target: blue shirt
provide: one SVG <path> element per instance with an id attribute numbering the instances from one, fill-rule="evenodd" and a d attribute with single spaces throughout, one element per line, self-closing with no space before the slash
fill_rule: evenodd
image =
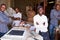
<path id="1" fill-rule="evenodd" d="M 0 11 L 0 32 L 2 33 L 6 33 L 8 30 L 7 24 L 10 22 L 8 17 L 9 16 L 5 15 L 5 13 Z"/>
<path id="2" fill-rule="evenodd" d="M 51 21 L 50 19 L 50 24 L 55 25 L 53 26 L 58 26 L 58 20 L 60 20 L 60 9 L 58 12 L 56 9 L 52 9 L 54 10 L 51 10 L 50 17 Z"/>

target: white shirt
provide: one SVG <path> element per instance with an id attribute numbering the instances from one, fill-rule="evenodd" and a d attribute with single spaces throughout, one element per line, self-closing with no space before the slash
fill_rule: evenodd
<path id="1" fill-rule="evenodd" d="M 37 15 L 35 15 L 33 19 L 34 21 L 34 25 L 36 28 L 36 32 L 39 33 L 39 31 L 43 32 L 47 32 L 48 31 L 47 26 L 48 28 L 48 21 L 46 16 L 44 15 L 40 16 L 38 13 Z M 37 23 L 38 23 L 38 24 L 37 25 Z"/>
<path id="2" fill-rule="evenodd" d="M 21 19 L 22 17 L 22 15 L 19 11 L 17 14 L 13 14 L 13 17 L 16 18 L 20 18 Z M 14 26 L 19 26 L 21 21 L 21 20 L 14 20 L 13 23 Z"/>
<path id="3" fill-rule="evenodd" d="M 13 14 L 13 17 L 17 18 L 19 18 L 17 17 L 22 18 L 22 14 L 19 12 L 15 14 Z"/>

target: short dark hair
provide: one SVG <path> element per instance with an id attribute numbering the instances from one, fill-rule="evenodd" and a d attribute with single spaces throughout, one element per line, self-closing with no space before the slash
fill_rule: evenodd
<path id="1" fill-rule="evenodd" d="M 4 5 L 6 6 L 6 4 L 1 4 L 1 6 Z"/>
<path id="2" fill-rule="evenodd" d="M 40 8 L 44 8 L 43 7 L 39 5 L 37 8 L 38 11 Z"/>
<path id="3" fill-rule="evenodd" d="M 60 4 L 55 4 L 55 8 L 59 5 L 60 7 Z"/>

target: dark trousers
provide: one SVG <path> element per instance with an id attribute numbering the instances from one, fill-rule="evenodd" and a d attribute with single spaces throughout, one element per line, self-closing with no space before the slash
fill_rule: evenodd
<path id="1" fill-rule="evenodd" d="M 56 28 L 56 26 L 54 25 L 50 25 L 49 29 L 50 37 L 51 40 L 54 40 L 54 35 L 55 37 L 54 32 L 54 28 Z"/>
<path id="2" fill-rule="evenodd" d="M 43 38 L 43 40 L 50 40 L 49 35 L 49 33 L 47 32 L 43 32 L 39 31 L 39 33 Z"/>
<path id="3" fill-rule="evenodd" d="M 0 38 L 6 33 L 1 33 L 0 31 Z"/>

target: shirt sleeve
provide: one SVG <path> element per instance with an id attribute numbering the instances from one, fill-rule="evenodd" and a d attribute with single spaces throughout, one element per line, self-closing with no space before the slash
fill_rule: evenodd
<path id="1" fill-rule="evenodd" d="M 22 14 L 20 12 L 20 18 L 22 18 Z"/>
<path id="2" fill-rule="evenodd" d="M 44 27 L 48 27 L 48 20 L 46 16 L 45 18 L 44 21 L 45 19 L 45 23 Z"/>
<path id="3" fill-rule="evenodd" d="M 55 11 L 51 10 L 50 17 L 50 19 L 54 19 L 54 12 Z"/>
<path id="4" fill-rule="evenodd" d="M 2 23 L 6 23 L 7 24 L 11 22 L 8 17 L 9 16 L 4 15 L 0 15 L 0 22 Z"/>
<path id="5" fill-rule="evenodd" d="M 38 21 L 35 20 L 38 20 L 34 17 L 33 19 L 35 28 L 37 26 L 36 22 Z"/>
<path id="6" fill-rule="evenodd" d="M 58 12 L 58 16 L 57 17 L 59 21 L 60 19 L 60 12 Z"/>
<path id="7" fill-rule="evenodd" d="M 18 13 L 18 14 L 17 18 L 18 16 L 21 20 L 22 16 L 22 13 Z"/>
<path id="8" fill-rule="evenodd" d="M 54 10 L 51 10 L 50 17 L 50 19 L 56 19 L 60 20 L 60 13 L 58 11 L 56 14 L 55 12 Z M 54 12 L 55 14 L 54 16 Z M 57 14 L 58 13 L 58 16 Z"/>
<path id="9" fill-rule="evenodd" d="M 60 20 L 60 17 L 58 17 L 58 20 Z"/>

